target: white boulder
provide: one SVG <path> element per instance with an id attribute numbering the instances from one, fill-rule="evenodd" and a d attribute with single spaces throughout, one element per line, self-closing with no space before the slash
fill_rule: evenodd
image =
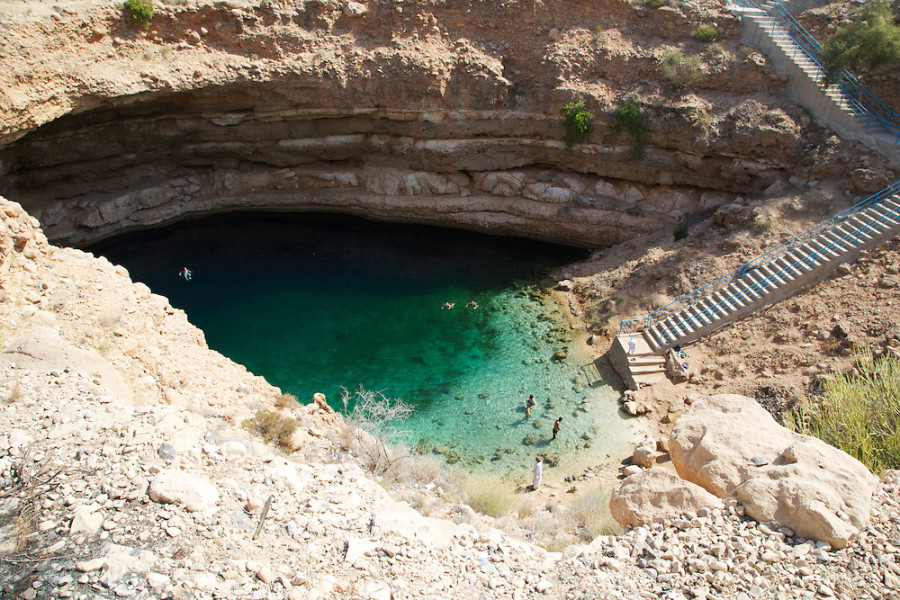
<path id="1" fill-rule="evenodd" d="M 653 467 L 625 479 L 613 492 L 609 505 L 613 518 L 623 526 L 639 526 L 656 522 L 666 523 L 686 512 L 696 513 L 701 508 L 719 508 L 723 506 L 721 500 L 697 485 L 684 480 L 660 467 Z"/>
<path id="2" fill-rule="evenodd" d="M 157 474 L 150 482 L 148 493 L 151 499 L 155 502 L 181 505 L 191 512 L 196 512 L 214 508 L 219 500 L 219 492 L 215 485 L 203 477 L 178 469 L 166 469 Z"/>
<path id="3" fill-rule="evenodd" d="M 859 461 L 815 438 L 795 433 L 779 425 L 754 399 L 732 394 L 705 397 L 695 402 L 677 421 L 670 438 L 670 455 L 679 475 L 720 497 L 735 497 L 744 504 L 747 514 L 760 521 L 775 521 L 801 536 L 826 541 L 836 548 L 844 547 L 868 522 L 871 498 L 878 479 Z"/>

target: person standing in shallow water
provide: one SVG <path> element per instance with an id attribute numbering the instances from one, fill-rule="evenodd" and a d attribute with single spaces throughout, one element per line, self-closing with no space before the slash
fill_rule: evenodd
<path id="1" fill-rule="evenodd" d="M 540 486 L 542 479 L 543 462 L 541 457 L 537 455 L 535 465 L 533 471 L 533 475 L 532 490 L 536 491 Z"/>
<path id="2" fill-rule="evenodd" d="M 557 435 L 561 428 L 561 425 L 562 417 L 560 417 L 554 422 L 553 429 L 553 435 L 551 439 L 554 440 L 556 439 Z"/>

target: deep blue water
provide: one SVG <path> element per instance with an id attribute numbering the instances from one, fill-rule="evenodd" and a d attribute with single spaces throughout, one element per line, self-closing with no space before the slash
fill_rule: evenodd
<path id="1" fill-rule="evenodd" d="M 189 320 L 204 331 L 209 345 L 307 403 L 314 392 L 324 392 L 335 409 L 341 409 L 341 388 L 375 390 L 413 405 L 416 411 L 404 424 L 406 442 L 435 447 L 467 464 L 510 470 L 527 469 L 534 452 L 569 455 L 575 451 L 603 456 L 627 437 L 627 428 L 618 416 L 615 390 L 597 380 L 596 371 L 583 360 L 553 361 L 554 352 L 572 346 L 570 332 L 557 305 L 541 287 L 551 285 L 549 271 L 585 256 L 582 250 L 518 239 L 421 226 L 389 224 L 325 215 L 243 214 L 210 217 L 109 240 L 88 249 L 126 267 L 132 276 L 186 311 Z M 539 400 L 531 419 L 525 419 L 523 402 L 530 392 Z M 550 442 L 552 421 L 563 415 L 565 424 L 557 440 Z M 190 282 L 177 276 L 183 266 L 193 271 Z M 477 309 L 465 305 L 474 300 Z"/>

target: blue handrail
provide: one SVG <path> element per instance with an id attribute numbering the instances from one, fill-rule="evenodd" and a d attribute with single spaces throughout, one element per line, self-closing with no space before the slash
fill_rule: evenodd
<path id="1" fill-rule="evenodd" d="M 820 257 L 827 258 L 828 254 L 841 254 L 851 247 L 855 247 L 866 234 L 880 234 L 879 225 L 884 225 L 886 220 L 900 221 L 900 206 L 879 215 L 873 215 L 873 219 L 849 231 L 844 231 L 842 236 L 816 250 L 810 247 L 813 251 L 798 258 L 757 281 L 750 286 L 737 289 L 729 295 L 708 306 L 702 311 L 694 315 L 688 314 L 683 318 L 670 324 L 669 326 L 681 332 L 683 325 L 689 326 L 693 322 L 696 326 L 701 324 L 697 317 L 704 317 L 711 322 L 715 319 L 715 313 L 723 307 L 728 308 L 741 296 L 750 301 L 754 300 L 748 293 L 754 293 L 759 297 L 769 289 L 777 288 L 779 282 L 790 276 L 791 271 L 797 275 L 813 270 Z"/>
<path id="2" fill-rule="evenodd" d="M 857 78 L 846 69 L 842 69 L 838 74 L 838 79 L 834 84 L 849 108 L 863 124 L 866 129 L 874 128 L 894 137 L 893 144 L 900 144 L 900 115 L 888 107 L 861 84 Z M 822 46 L 796 19 L 780 2 L 774 5 L 772 36 L 780 28 L 791 38 L 795 45 L 795 57 L 798 49 L 818 68 L 814 79 L 818 80 L 820 75 L 824 76 L 825 69 L 820 56 Z M 739 0 L 739 5 L 767 12 L 752 0 Z M 787 26 L 780 27 L 779 19 Z"/>
<path id="3" fill-rule="evenodd" d="M 900 194 L 900 180 L 872 195 L 844 211 L 788 240 L 775 248 L 695 290 L 684 295 L 642 317 L 622 320 L 618 334 L 630 334 L 641 331 L 677 312 L 694 304 L 701 298 L 708 297 L 762 266 L 773 262 L 790 252 L 800 245 L 817 237 L 829 230 L 833 230 L 848 219 L 877 204 L 886 198 Z M 769 287 L 772 280 L 792 267 L 796 267 L 801 263 L 811 264 L 825 252 L 839 247 L 839 243 L 845 241 L 854 236 L 857 240 L 866 232 L 873 231 L 873 224 L 883 222 L 885 217 L 892 218 L 897 216 L 900 221 L 900 209 L 895 209 L 884 215 L 871 217 L 869 221 L 857 226 L 849 233 L 844 233 L 835 241 L 815 251 L 804 259 L 796 261 L 755 283 L 747 291 L 763 291 Z M 711 312 L 711 306 L 699 315 L 706 315 Z M 715 306 L 727 303 L 720 300 Z M 734 299 L 734 294 L 724 300 Z M 840 253 L 844 253 L 844 248 L 840 248 Z"/>
<path id="4" fill-rule="evenodd" d="M 900 116 L 875 97 L 872 93 L 862 86 L 857 78 L 846 69 L 842 69 L 839 73 L 836 83 L 843 97 L 860 119 L 864 121 L 866 128 L 876 126 L 891 135 L 897 134 L 893 143 L 900 143 Z M 820 57 L 822 47 L 818 42 L 796 19 L 782 4 L 778 3 L 774 8 L 777 17 L 781 18 L 789 27 L 784 29 L 795 43 L 824 74 L 824 66 Z"/>
<path id="5" fill-rule="evenodd" d="M 850 208 L 817 225 L 723 276 L 653 311 L 644 317 L 622 320 L 618 334 L 632 335 L 695 303 L 701 298 L 708 297 L 760 267 L 773 262 L 798 246 L 829 230 L 833 229 L 850 217 L 890 196 L 900 193 L 900 180 Z M 850 109 L 865 123 L 866 128 L 877 127 L 892 135 L 896 131 L 895 144 L 900 143 L 900 116 L 881 102 L 859 82 L 857 78 L 845 69 L 840 72 L 837 86 Z M 873 223 L 897 216 L 898 210 L 893 211 L 859 227 L 833 242 L 746 288 L 737 292 L 749 299 L 748 292 L 761 292 L 770 287 L 771 280 L 776 279 L 787 270 L 797 270 L 811 265 L 820 256 L 854 235 L 857 242 L 862 233 L 873 231 Z M 816 78 L 825 71 L 820 58 L 821 44 L 778 2 L 774 10 L 789 26 L 786 32 L 795 43 L 795 48 L 801 51 L 817 68 Z M 711 316 L 712 310 L 735 299 L 735 293 L 706 308 L 696 316 Z M 754 0 L 738 0 L 741 5 L 765 12 Z M 679 330 L 685 319 L 672 324 Z M 773 35 L 778 25 L 778 19 L 773 19 Z"/>

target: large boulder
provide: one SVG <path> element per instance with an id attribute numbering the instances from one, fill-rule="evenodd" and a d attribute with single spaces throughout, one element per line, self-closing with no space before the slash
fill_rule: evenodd
<path id="1" fill-rule="evenodd" d="M 871 499 L 877 480 L 859 461 L 815 438 L 793 432 L 777 424 L 770 414 L 751 398 L 729 394 L 706 397 L 695 402 L 676 422 L 669 442 L 672 461 L 679 475 L 720 497 L 735 497 L 743 503 L 748 515 L 760 521 L 774 521 L 793 530 L 797 535 L 827 541 L 834 547 L 844 547 L 867 525 Z"/>
<path id="2" fill-rule="evenodd" d="M 656 522 L 667 523 L 687 512 L 695 513 L 701 508 L 722 508 L 722 500 L 695 484 L 680 478 L 660 467 L 653 467 L 625 479 L 613 492 L 609 505 L 612 517 L 623 526 L 639 526 Z"/>
<path id="3" fill-rule="evenodd" d="M 189 511 L 194 512 L 214 509 L 219 500 L 219 493 L 217 487 L 206 478 L 178 469 L 166 469 L 157 474 L 150 482 L 148 494 L 153 502 L 182 505 Z"/>

